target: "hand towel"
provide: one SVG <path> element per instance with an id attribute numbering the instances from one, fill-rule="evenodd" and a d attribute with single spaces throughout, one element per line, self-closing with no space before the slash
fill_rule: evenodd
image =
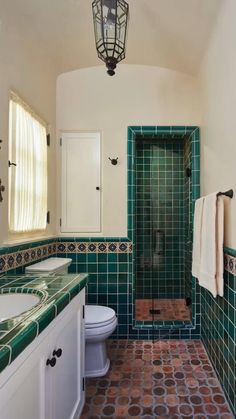
<path id="1" fill-rule="evenodd" d="M 224 255 L 223 251 L 224 235 L 224 200 L 223 196 L 219 196 L 217 199 L 216 210 L 216 275 L 217 293 L 219 296 L 223 296 L 224 292 L 224 281 L 223 277 L 224 269 Z"/>
<path id="2" fill-rule="evenodd" d="M 204 202 L 204 198 L 199 198 L 201 199 L 196 200 L 195 204 L 194 217 L 193 241 L 192 265 L 192 275 L 197 278 L 199 277 L 200 268 L 201 248 L 202 223 L 203 206 Z"/>
<path id="3" fill-rule="evenodd" d="M 204 200 L 202 220 L 202 228 L 201 251 L 200 272 L 198 277 L 200 285 L 210 291 L 215 298 L 218 292 L 217 285 L 216 276 L 217 262 L 216 255 L 217 245 L 216 241 L 217 235 L 216 225 L 217 213 L 217 193 L 213 193 L 205 197 Z"/>

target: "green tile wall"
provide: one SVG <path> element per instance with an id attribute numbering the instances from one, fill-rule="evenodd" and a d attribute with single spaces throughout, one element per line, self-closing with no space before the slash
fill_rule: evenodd
<path id="1" fill-rule="evenodd" d="M 225 248 L 224 297 L 217 297 L 215 300 L 212 295 L 205 289 L 201 287 L 201 336 L 211 361 L 213 365 L 234 413 L 236 414 L 236 250 L 229 249 Z"/>
<path id="2" fill-rule="evenodd" d="M 136 146 L 136 298 L 184 298 L 184 259 L 183 254 L 185 225 L 183 216 L 185 204 L 184 186 L 183 141 L 178 139 L 171 141 L 167 139 L 163 141 L 157 137 L 156 139 L 144 139 L 137 141 Z"/>
<path id="3" fill-rule="evenodd" d="M 184 218 L 184 244 L 183 249 L 184 281 L 184 294 L 186 299 L 192 299 L 192 277 L 191 272 L 192 250 L 192 240 L 193 232 L 192 219 L 192 215 L 191 217 L 193 207 L 192 194 L 192 176 L 187 176 L 187 171 L 189 168 L 192 172 L 192 157 L 191 142 L 188 137 L 184 142 L 183 152 L 184 174 L 185 172 L 184 181 L 184 210 L 183 214 Z"/>

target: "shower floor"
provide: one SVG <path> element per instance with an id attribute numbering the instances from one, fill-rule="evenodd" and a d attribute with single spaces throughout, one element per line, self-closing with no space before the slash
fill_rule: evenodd
<path id="1" fill-rule="evenodd" d="M 176 320 L 191 321 L 191 315 L 189 307 L 186 304 L 185 299 L 153 299 L 155 300 L 147 299 L 137 299 L 135 302 L 135 320 L 147 321 L 158 320 L 164 321 L 169 320 Z M 160 314 L 149 314 L 152 309 L 160 310 Z"/>

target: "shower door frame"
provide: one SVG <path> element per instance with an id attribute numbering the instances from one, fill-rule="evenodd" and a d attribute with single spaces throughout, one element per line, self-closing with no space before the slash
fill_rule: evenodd
<path id="1" fill-rule="evenodd" d="M 193 226 L 193 211 L 195 200 L 200 197 L 200 129 L 196 126 L 128 126 L 128 136 L 127 151 L 128 159 L 127 163 L 128 169 L 127 176 L 128 210 L 128 238 L 133 244 L 132 261 L 130 265 L 129 273 L 132 285 L 132 320 L 133 328 L 138 329 L 157 329 L 162 330 L 178 329 L 183 336 L 186 329 L 195 329 L 200 323 L 200 316 L 197 314 L 196 305 L 200 303 L 200 297 L 199 286 L 195 278 L 191 276 L 192 286 L 192 320 L 189 322 L 179 320 L 165 321 L 153 321 L 155 322 L 135 320 L 135 316 L 136 272 L 135 266 L 136 258 L 136 169 L 136 141 L 137 137 L 154 138 L 163 135 L 168 136 L 173 139 L 177 136 L 188 136 L 191 144 L 191 177 L 192 181 L 191 196 L 191 223 Z"/>

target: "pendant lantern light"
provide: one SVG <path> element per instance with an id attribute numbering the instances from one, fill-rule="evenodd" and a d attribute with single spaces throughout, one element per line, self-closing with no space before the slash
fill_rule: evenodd
<path id="1" fill-rule="evenodd" d="M 129 13 L 129 6 L 125 0 L 94 0 L 92 4 L 95 38 L 98 57 L 105 62 L 107 69 L 107 73 L 112 77 L 115 73 L 116 64 L 125 58 L 125 53 L 127 28 Z"/>

